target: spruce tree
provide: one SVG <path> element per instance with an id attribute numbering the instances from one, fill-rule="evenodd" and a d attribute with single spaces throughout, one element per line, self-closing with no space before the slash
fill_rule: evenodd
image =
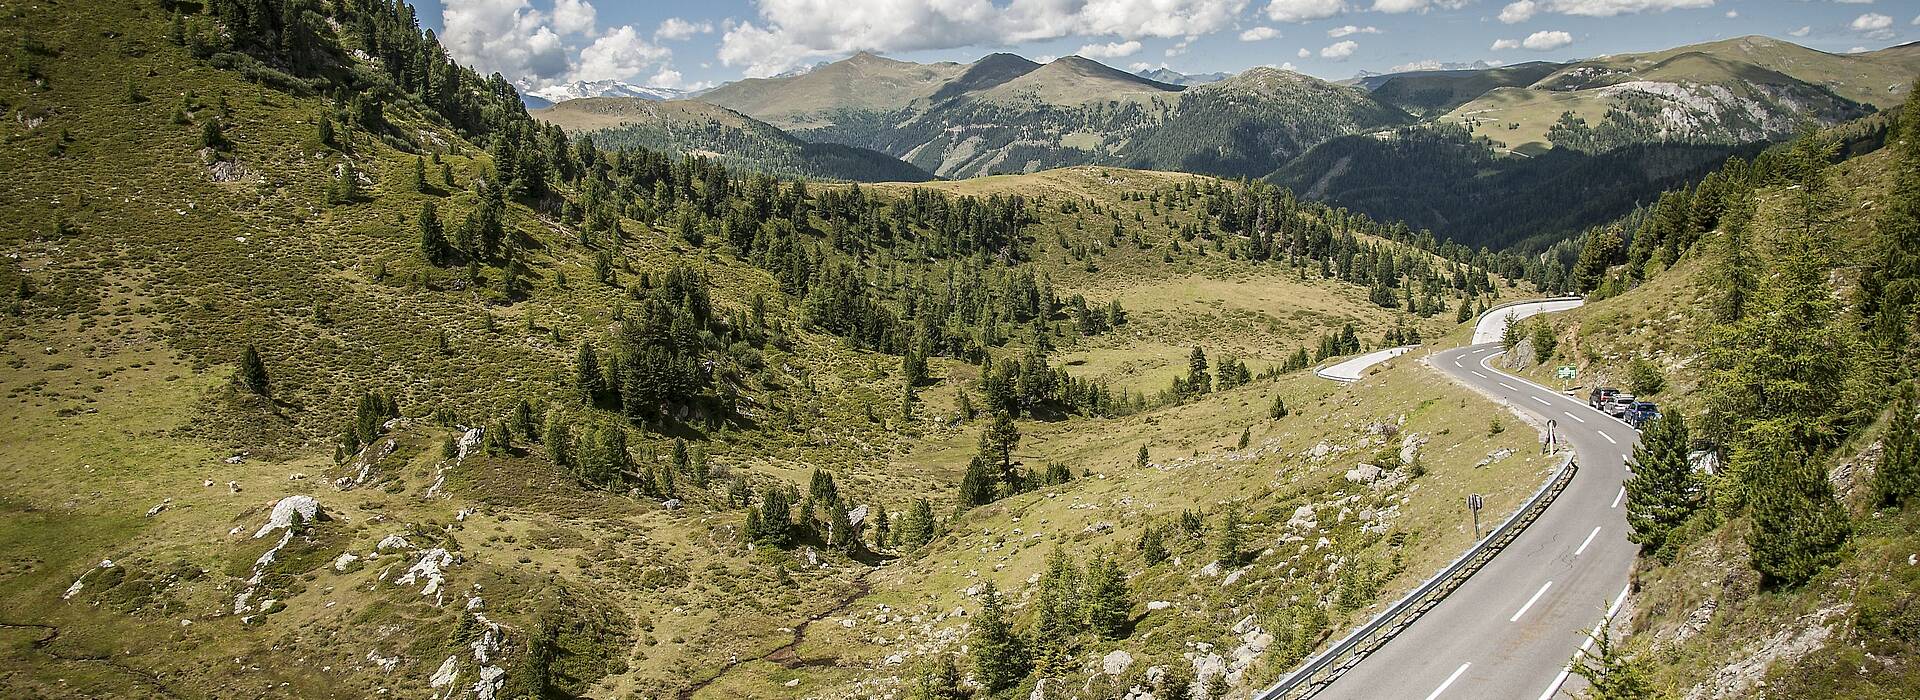
<path id="1" fill-rule="evenodd" d="M 444 226 L 437 213 L 437 208 L 433 202 L 424 202 L 418 217 L 418 224 L 420 231 L 420 249 L 422 256 L 430 265 L 441 266 L 451 261 L 453 250 L 445 235 Z"/>
<path id="2" fill-rule="evenodd" d="M 576 357 L 575 377 L 577 388 L 583 401 L 591 405 L 604 405 L 608 399 L 608 392 L 606 376 L 600 366 L 595 352 L 589 343 L 583 342 Z"/>
<path id="3" fill-rule="evenodd" d="M 1126 580 L 1117 563 L 1102 552 L 1087 566 L 1083 586 L 1083 595 L 1087 627 L 1099 637 L 1105 639 L 1118 639 L 1125 630 L 1131 607 Z"/>
<path id="4" fill-rule="evenodd" d="M 1141 552 L 1143 560 L 1148 567 L 1153 566 L 1168 558 L 1169 553 L 1164 544 L 1164 529 L 1155 524 L 1149 524 L 1143 531 L 1138 547 Z"/>
<path id="5" fill-rule="evenodd" d="M 254 346 L 246 345 L 241 354 L 237 376 L 241 386 L 251 393 L 262 396 L 270 396 L 269 377 L 262 358 Z"/>
<path id="6" fill-rule="evenodd" d="M 1643 550 L 1670 560 L 1672 554 L 1664 549 L 1671 531 L 1685 522 L 1703 503 L 1704 487 L 1687 458 L 1690 440 L 1684 417 L 1676 412 L 1650 421 L 1644 426 L 1639 443 L 1634 449 L 1632 475 L 1625 483 L 1626 497 L 1626 515 L 1630 529 L 1628 539 L 1642 546 Z"/>
<path id="7" fill-rule="evenodd" d="M 1920 494 L 1920 425 L 1916 425 L 1916 389 L 1912 381 L 1898 387 L 1893 413 L 1885 432 L 1882 458 L 1874 479 L 1876 494 L 1882 506 L 1903 508 Z"/>
<path id="8" fill-rule="evenodd" d="M 1244 536 L 1239 509 L 1230 505 L 1223 516 L 1216 544 L 1217 556 L 1220 564 L 1224 567 L 1237 565 L 1241 558 Z"/>
<path id="9" fill-rule="evenodd" d="M 1080 574 L 1072 558 L 1057 547 L 1048 557 L 1047 566 L 1041 576 L 1033 604 L 1036 614 L 1032 635 L 1032 655 L 1035 663 L 1045 674 L 1060 675 L 1070 671 L 1078 648 L 1078 632 L 1084 619 L 1080 603 Z"/>
<path id="10" fill-rule="evenodd" d="M 1839 560 L 1839 551 L 1851 534 L 1851 524 L 1820 464 L 1787 441 L 1785 429 L 1771 428 L 1773 439 L 1762 442 L 1768 447 L 1751 449 L 1750 454 L 1765 455 L 1759 463 L 1746 465 L 1743 470 L 1755 525 L 1748 535 L 1751 564 L 1768 586 L 1796 587 Z"/>
<path id="11" fill-rule="evenodd" d="M 1589 685 L 1586 695 L 1591 700 L 1651 700 L 1659 696 L 1642 663 L 1627 656 L 1612 637 L 1610 624 L 1601 624 L 1598 634 L 1588 633 L 1594 644 L 1584 647 L 1573 669 L 1575 673 L 1588 681 Z"/>
<path id="12" fill-rule="evenodd" d="M 1024 642 L 1013 628 L 997 586 L 989 580 L 980 596 L 981 610 L 973 621 L 969 647 L 977 682 L 990 693 L 1001 691 L 1018 683 L 1027 676 L 1031 663 Z"/>
<path id="13" fill-rule="evenodd" d="M 416 155 L 409 173 L 407 185 L 411 191 L 418 193 L 426 192 L 427 188 L 425 176 L 425 162 L 423 157 Z"/>
<path id="14" fill-rule="evenodd" d="M 942 654 L 926 666 L 915 686 L 912 697 L 916 700 L 964 700 L 972 694 L 962 686 L 962 680 L 954 658 L 951 654 Z"/>
<path id="15" fill-rule="evenodd" d="M 1269 409 L 1269 418 L 1276 420 L 1289 416 L 1289 410 L 1282 396 L 1276 395 Z"/>
<path id="16" fill-rule="evenodd" d="M 1212 381 L 1208 371 L 1208 361 L 1202 349 L 1195 345 L 1190 351 L 1188 372 L 1186 378 L 1186 385 L 1189 391 L 1194 394 L 1206 394 L 1212 389 Z"/>

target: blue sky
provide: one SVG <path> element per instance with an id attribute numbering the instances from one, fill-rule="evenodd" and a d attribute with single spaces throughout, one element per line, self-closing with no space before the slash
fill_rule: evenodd
<path id="1" fill-rule="evenodd" d="M 1879 48 L 1920 39 L 1920 6 L 1886 0 L 415 0 L 423 24 L 439 33 L 457 59 L 483 70 L 500 72 L 527 90 L 575 80 L 617 79 L 660 87 L 697 88 L 789 70 L 867 50 L 906 60 L 969 62 L 990 51 L 1010 51 L 1040 60 L 1077 53 L 1123 68 L 1165 67 L 1188 73 L 1241 70 L 1256 65 L 1274 65 L 1329 79 L 1446 63 L 1564 60 L 1655 49 L 1751 34 L 1767 35 L 1832 52 Z"/>

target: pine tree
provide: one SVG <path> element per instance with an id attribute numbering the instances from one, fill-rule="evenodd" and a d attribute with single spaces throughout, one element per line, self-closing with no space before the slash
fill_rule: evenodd
<path id="1" fill-rule="evenodd" d="M 988 580 L 981 595 L 981 611 L 973 621 L 969 646 L 977 682 L 989 692 L 998 692 L 1016 684 L 1026 677 L 1031 665 L 1025 645 L 1013 628 L 996 584 Z"/>
<path id="2" fill-rule="evenodd" d="M 1138 450 L 1136 456 L 1136 468 L 1143 468 L 1147 466 L 1149 462 L 1149 451 L 1147 445 L 1142 444 Z"/>
<path id="3" fill-rule="evenodd" d="M 1010 493 L 1018 491 L 1020 486 L 1018 474 L 1014 470 L 1013 452 L 1022 438 L 1010 414 L 1001 412 L 995 415 L 993 423 L 983 430 L 980 440 L 980 455 L 988 461 L 990 467 L 997 468 L 999 481 L 1007 487 Z"/>
<path id="4" fill-rule="evenodd" d="M 330 147 L 335 145 L 335 140 L 336 136 L 334 123 L 329 116 L 322 115 L 319 120 L 316 129 L 316 141 L 321 145 Z"/>
<path id="5" fill-rule="evenodd" d="M 1237 565 L 1241 558 L 1244 536 L 1239 509 L 1229 505 L 1220 525 L 1216 548 L 1219 563 L 1224 567 Z"/>
<path id="6" fill-rule="evenodd" d="M 1631 529 L 1627 539 L 1643 546 L 1643 550 L 1670 560 L 1672 554 L 1665 546 L 1672 531 L 1683 523 L 1703 504 L 1704 486 L 1688 461 L 1690 440 L 1684 417 L 1676 412 L 1650 421 L 1644 426 L 1639 443 L 1634 449 L 1632 475 L 1625 483 L 1627 520 Z"/>
<path id="7" fill-rule="evenodd" d="M 1273 402 L 1269 409 L 1269 418 L 1276 420 L 1289 416 L 1289 410 L 1282 396 L 1275 395 Z"/>
<path id="8" fill-rule="evenodd" d="M 1150 567 L 1167 559 L 1169 555 L 1164 543 L 1164 531 L 1159 525 L 1149 524 L 1143 531 L 1138 546 L 1145 564 Z"/>
<path id="9" fill-rule="evenodd" d="M 1080 574 L 1072 558 L 1057 547 L 1048 557 L 1046 569 L 1042 572 L 1033 604 L 1036 614 L 1032 635 L 1032 657 L 1043 673 L 1057 675 L 1070 671 L 1078 648 L 1078 632 L 1084 619 L 1080 601 Z"/>
<path id="10" fill-rule="evenodd" d="M 1920 492 L 1920 425 L 1916 425 L 1916 389 L 1912 381 L 1898 387 L 1893 413 L 1885 432 L 1882 458 L 1874 479 L 1876 493 L 1882 506 L 1902 508 L 1913 501 Z"/>
<path id="11" fill-rule="evenodd" d="M 1103 552 L 1087 565 L 1083 587 L 1083 595 L 1087 626 L 1099 637 L 1105 639 L 1116 639 L 1122 636 L 1128 621 L 1131 605 L 1125 576 L 1113 560 Z"/>
<path id="12" fill-rule="evenodd" d="M 915 685 L 913 695 L 914 700 L 964 700 L 972 695 L 962 685 L 962 680 L 952 654 L 942 654 L 927 666 Z"/>
<path id="13" fill-rule="evenodd" d="M 437 208 L 433 202 L 426 202 L 422 204 L 418 220 L 420 235 L 420 250 L 423 258 L 430 265 L 441 266 L 451 261 L 453 250 L 445 235 L 444 226 L 437 212 Z"/>
<path id="14" fill-rule="evenodd" d="M 1208 361 L 1202 349 L 1195 345 L 1190 351 L 1188 372 L 1186 378 L 1186 385 L 1189 391 L 1194 394 L 1201 394 L 1208 393 L 1212 387 L 1212 381 L 1208 371 Z"/>
<path id="15" fill-rule="evenodd" d="M 979 454 L 971 459 L 960 483 L 957 496 L 959 508 L 963 510 L 975 506 L 991 503 L 995 498 L 995 476 L 984 458 Z"/>
<path id="16" fill-rule="evenodd" d="M 512 415 L 512 426 L 515 432 L 529 442 L 536 442 L 541 438 L 538 423 L 531 405 L 527 400 L 522 399 L 515 405 Z"/>
<path id="17" fill-rule="evenodd" d="M 583 401 L 591 405 L 603 405 L 607 402 L 609 393 L 606 376 L 600 366 L 595 352 L 589 343 L 583 342 L 576 357 L 575 378 L 577 388 Z"/>
<path id="18" fill-rule="evenodd" d="M 1723 215 L 1721 233 L 1712 240 L 1706 265 L 1710 306 L 1714 320 L 1723 324 L 1736 323 L 1744 317 L 1756 293 L 1756 274 L 1758 265 L 1752 249 L 1753 243 L 1750 232 L 1755 206 L 1751 191 L 1743 190 L 1727 201 L 1728 209 Z"/>
<path id="19" fill-rule="evenodd" d="M 900 545 L 907 549 L 916 549 L 928 543 L 933 539 L 935 529 L 934 514 L 931 504 L 925 497 L 915 498 L 902 523 L 898 537 Z"/>
<path id="20" fill-rule="evenodd" d="M 1851 524 L 1818 462 L 1811 459 L 1787 440 L 1787 430 L 1772 428 L 1772 439 L 1761 442 L 1769 447 L 1752 449 L 1749 454 L 1761 456 L 1759 463 L 1745 465 L 1742 474 L 1748 482 L 1747 496 L 1751 502 L 1754 525 L 1748 536 L 1752 566 L 1769 586 L 1796 587 L 1839 560 L 1839 551 L 1851 534 Z"/>
<path id="21" fill-rule="evenodd" d="M 254 346 L 248 345 L 243 349 L 240 359 L 237 377 L 242 387 L 248 391 L 257 395 L 270 396 L 269 377 L 262 358 Z"/>
<path id="22" fill-rule="evenodd" d="M 417 193 L 423 193 L 427 191 L 427 186 L 425 176 L 425 162 L 423 157 L 416 155 L 408 178 L 407 184 L 410 190 Z"/>
<path id="23" fill-rule="evenodd" d="M 1643 664 L 1627 656 L 1611 637 L 1611 624 L 1601 624 L 1598 634 L 1588 633 L 1594 643 L 1589 647 L 1583 647 L 1578 662 L 1573 668 L 1575 673 L 1588 681 L 1589 685 L 1586 695 L 1591 700 L 1651 700 L 1659 696 Z"/>
<path id="24" fill-rule="evenodd" d="M 550 414 L 545 421 L 545 429 L 541 441 L 546 448 L 550 461 L 558 467 L 571 470 L 577 466 L 569 427 L 563 417 L 557 414 Z"/>
<path id="25" fill-rule="evenodd" d="M 890 526 L 888 513 L 884 504 L 877 501 L 871 507 L 875 549 L 885 549 L 889 544 Z"/>

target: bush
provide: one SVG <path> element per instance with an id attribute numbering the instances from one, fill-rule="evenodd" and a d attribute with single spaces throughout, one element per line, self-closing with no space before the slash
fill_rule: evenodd
<path id="1" fill-rule="evenodd" d="M 1628 380 L 1629 388 L 1636 397 L 1647 397 L 1661 392 L 1666 386 L 1666 379 L 1656 364 L 1644 359 L 1635 359 L 1628 368 Z"/>

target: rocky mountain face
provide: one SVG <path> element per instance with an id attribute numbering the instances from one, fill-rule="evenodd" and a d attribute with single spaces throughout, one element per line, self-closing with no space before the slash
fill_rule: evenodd
<path id="1" fill-rule="evenodd" d="M 929 173 L 881 152 L 841 144 L 807 142 L 758 120 L 719 106 L 688 100 L 659 101 L 633 97 L 594 97 L 566 101 L 531 113 L 536 118 L 559 126 L 571 133 L 589 134 L 598 146 L 609 148 L 639 147 L 676 154 L 709 157 L 731 167 L 783 176 L 858 182 L 919 182 L 933 179 Z"/>
<path id="2" fill-rule="evenodd" d="M 688 91 L 670 88 L 643 86 L 616 80 L 601 80 L 597 81 L 577 81 L 536 90 L 528 91 L 528 95 L 541 98 L 551 103 L 559 103 L 571 100 L 601 97 L 627 97 L 651 100 L 679 99 L 690 95 Z"/>

